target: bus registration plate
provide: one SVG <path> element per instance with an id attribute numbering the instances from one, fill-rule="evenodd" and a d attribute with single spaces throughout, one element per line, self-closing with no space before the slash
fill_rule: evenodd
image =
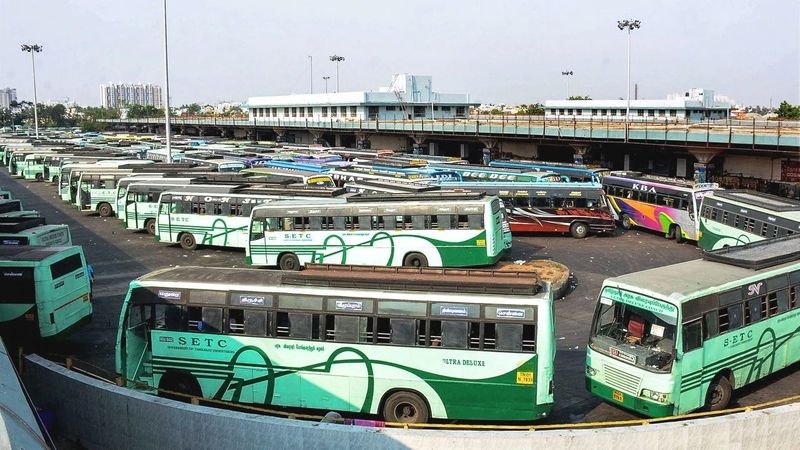
<path id="1" fill-rule="evenodd" d="M 624 395 L 622 392 L 614 390 L 612 394 L 614 400 L 618 402 L 623 403 L 624 401 Z"/>

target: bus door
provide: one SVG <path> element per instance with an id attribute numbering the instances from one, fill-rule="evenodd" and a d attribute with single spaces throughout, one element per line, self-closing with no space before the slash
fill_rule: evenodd
<path id="1" fill-rule="evenodd" d="M 122 361 L 123 366 L 121 372 L 125 376 L 127 380 L 139 380 L 144 370 L 145 364 L 149 365 L 151 361 L 150 342 L 150 337 L 151 323 L 154 322 L 153 314 L 155 305 L 134 305 L 130 306 L 127 312 L 127 323 L 124 324 L 125 328 L 124 336 L 121 337 L 122 341 L 121 346 L 124 350 L 124 360 Z"/>
<path id="2" fill-rule="evenodd" d="M 703 340 L 703 318 L 701 317 L 684 323 L 681 328 L 682 348 L 676 349 L 679 356 L 673 367 L 676 382 L 673 388 L 673 401 L 677 409 L 675 413 L 694 409 L 705 402 L 705 391 L 701 382 L 703 378 L 705 365 L 704 357 Z M 683 387 L 690 385 L 695 387 L 682 393 Z"/>

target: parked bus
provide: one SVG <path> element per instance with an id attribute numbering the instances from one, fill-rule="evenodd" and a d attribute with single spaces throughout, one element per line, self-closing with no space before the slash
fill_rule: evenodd
<path id="1" fill-rule="evenodd" d="M 156 240 L 163 243 L 179 243 L 185 250 L 194 250 L 198 244 L 205 245 L 246 249 L 249 240 L 248 229 L 250 222 L 250 214 L 253 207 L 262 203 L 299 196 L 331 200 L 345 191 L 341 190 L 316 188 L 269 188 L 245 186 L 209 186 L 202 193 L 191 187 L 179 187 L 160 194 L 156 224 Z"/>
<path id="2" fill-rule="evenodd" d="M 698 237 L 698 216 L 700 204 L 704 196 L 720 189 L 717 183 L 697 183 L 687 180 L 649 176 L 645 176 L 637 172 L 612 172 L 601 180 L 608 199 L 623 228 L 628 229 L 635 226 L 663 233 L 668 238 L 681 242 L 685 239 L 696 241 Z"/>
<path id="3" fill-rule="evenodd" d="M 561 176 L 551 171 L 533 171 L 493 167 L 488 167 L 480 165 L 454 164 L 431 163 L 428 167 L 441 170 L 453 171 L 459 174 L 465 182 L 480 181 L 521 182 L 562 182 Z"/>
<path id="4" fill-rule="evenodd" d="M 40 337 L 52 337 L 60 335 L 90 318 L 92 313 L 91 287 L 85 258 L 81 246 L 49 247 L 25 246 L 0 246 L 0 283 L 3 287 L 0 291 L 0 327 L 4 329 L 22 329 L 24 333 L 29 331 Z"/>
<path id="5" fill-rule="evenodd" d="M 436 180 L 428 176 L 419 173 L 399 172 L 390 172 L 374 170 L 364 166 L 351 166 L 331 169 L 328 173 L 336 184 L 338 186 L 345 186 L 353 182 L 372 181 L 398 181 L 418 183 L 422 185 L 430 184 L 434 184 Z"/>
<path id="6" fill-rule="evenodd" d="M 0 200 L 4 200 L 13 199 L 13 196 L 12 192 L 8 189 L 4 187 L 0 186 Z"/>
<path id="7" fill-rule="evenodd" d="M 74 204 L 77 194 L 77 185 L 81 173 L 85 171 L 93 171 L 126 170 L 130 173 L 134 173 L 130 166 L 153 164 L 153 161 L 141 160 L 125 160 L 116 159 L 112 160 L 101 160 L 91 164 L 81 163 L 70 163 L 63 166 L 59 178 L 59 194 L 62 200 L 69 203 Z M 125 169 L 120 169 L 120 166 L 129 166 Z M 125 172 L 115 172 L 119 174 Z"/>
<path id="8" fill-rule="evenodd" d="M 698 409 L 723 410 L 729 405 L 733 390 L 745 386 L 800 360 L 800 336 L 797 331 L 800 308 L 800 236 L 796 235 L 707 252 L 702 259 L 657 268 L 608 279 L 603 283 L 593 321 L 586 359 L 586 384 L 591 393 L 612 403 L 651 417 L 678 415 Z"/>
<path id="9" fill-rule="evenodd" d="M 298 170 L 284 169 L 272 167 L 257 167 L 243 170 L 242 173 L 247 174 L 251 174 L 265 177 L 268 182 L 272 176 L 278 180 L 289 178 L 293 179 L 298 183 L 302 183 L 303 185 L 324 188 L 335 188 L 336 184 L 330 174 L 326 173 L 320 173 L 302 170 Z"/>
<path id="10" fill-rule="evenodd" d="M 350 193 L 369 194 L 390 194 L 413 193 L 420 193 L 440 190 L 439 186 L 394 179 L 384 180 L 367 180 L 349 182 L 344 185 L 346 191 Z"/>
<path id="11" fill-rule="evenodd" d="M 40 153 L 30 153 L 25 155 L 23 160 L 18 165 L 18 169 L 22 177 L 27 180 L 45 181 L 45 171 L 47 158 L 53 154 L 50 152 L 42 152 Z"/>
<path id="12" fill-rule="evenodd" d="M 390 175 L 399 174 L 418 174 L 420 177 L 432 179 L 437 182 L 463 181 L 462 174 L 456 171 L 433 168 L 428 166 L 424 161 L 422 165 L 417 165 L 407 161 L 393 162 L 382 159 L 367 163 L 361 163 L 347 167 L 347 170 Z"/>
<path id="13" fill-rule="evenodd" d="M 247 168 L 246 164 L 244 162 L 225 159 L 218 155 L 208 154 L 210 155 L 200 155 L 184 156 L 181 161 L 205 166 L 214 172 L 238 172 Z"/>
<path id="14" fill-rule="evenodd" d="M 511 232 L 547 232 L 570 233 L 573 237 L 583 239 L 590 233 L 612 233 L 617 227 L 601 185 L 596 183 L 575 183 L 569 182 L 545 183 L 473 182 L 471 183 L 439 183 L 443 189 L 455 189 L 482 192 L 500 197 L 505 207 Z"/>
<path id="15" fill-rule="evenodd" d="M 603 177 L 609 174 L 610 170 L 606 168 L 593 167 L 577 164 L 569 164 L 548 162 L 521 160 L 492 160 L 489 164 L 490 167 L 496 167 L 520 169 L 536 171 L 549 171 L 554 172 L 562 176 L 566 181 L 575 182 L 585 182 L 600 183 Z"/>
<path id="16" fill-rule="evenodd" d="M 24 210 L 21 200 L 16 199 L 0 199 L 0 218 L 6 217 L 10 218 L 31 217 L 39 217 L 39 213 L 35 210 Z"/>
<path id="17" fill-rule="evenodd" d="M 510 233 L 504 234 L 505 217 L 498 198 L 475 194 L 434 192 L 411 194 L 391 194 L 348 197 L 346 203 L 321 204 L 317 202 L 299 201 L 278 202 L 253 208 L 247 255 L 247 264 L 277 266 L 284 270 L 298 270 L 307 263 L 322 263 L 424 267 L 463 267 L 495 264 L 511 246 Z"/>
<path id="18" fill-rule="evenodd" d="M 699 225 L 700 231 L 698 246 L 705 250 L 713 250 L 725 247 L 741 245 L 762 240 L 792 235 L 800 232 L 800 201 L 780 197 L 755 191 L 737 190 L 724 190 L 705 196 L 702 201 Z"/>
<path id="19" fill-rule="evenodd" d="M 552 291 L 533 274 L 473 270 L 411 269 L 347 266 L 322 266 L 294 272 L 198 267 L 176 267 L 153 272 L 132 281 L 120 315 L 115 371 L 133 387 L 148 386 L 151 393 L 161 390 L 226 401 L 377 415 L 390 422 L 425 423 L 432 419 L 527 421 L 548 417 L 552 408 L 555 343 Z"/>
<path id="20" fill-rule="evenodd" d="M 47 225 L 44 218 L 40 217 L 0 217 L 0 245 L 27 245 L 50 246 L 59 246 L 72 245 L 71 235 L 68 225 L 59 224 L 55 225 Z"/>

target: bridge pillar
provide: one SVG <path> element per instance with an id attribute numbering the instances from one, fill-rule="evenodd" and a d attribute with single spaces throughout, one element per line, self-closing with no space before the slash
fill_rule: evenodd
<path id="1" fill-rule="evenodd" d="M 217 128 L 221 137 L 225 138 L 229 138 L 233 137 L 233 133 L 232 129 L 220 127 Z"/>
<path id="2" fill-rule="evenodd" d="M 334 146 L 339 147 L 343 146 L 342 145 L 342 136 L 339 134 L 335 134 L 334 137 Z"/>
<path id="3" fill-rule="evenodd" d="M 467 159 L 469 156 L 468 151 L 468 147 L 466 143 L 461 143 L 460 146 L 460 157 L 463 159 Z"/>
<path id="4" fill-rule="evenodd" d="M 491 161 L 498 151 L 497 147 L 498 143 L 498 139 L 489 139 L 483 138 L 479 140 L 484 147 L 482 156 L 482 160 L 483 164 L 488 165 Z"/>
<path id="5" fill-rule="evenodd" d="M 423 144 L 427 141 L 428 137 L 427 135 L 411 134 L 409 136 L 412 141 L 412 151 L 414 155 L 419 155 L 423 154 L 422 148 Z"/>
<path id="6" fill-rule="evenodd" d="M 309 130 L 309 133 L 311 136 L 314 144 L 320 144 L 318 145 L 328 146 L 328 145 L 327 141 L 323 137 L 324 135 L 322 131 L 313 130 Z"/>
<path id="7" fill-rule="evenodd" d="M 287 139 L 286 134 L 286 129 L 280 128 L 273 128 L 274 133 L 275 131 L 276 137 L 276 142 L 286 142 Z"/>
<path id="8" fill-rule="evenodd" d="M 369 139 L 369 135 L 365 133 L 356 133 L 356 148 L 361 149 L 370 149 L 371 147 L 371 143 Z"/>
<path id="9" fill-rule="evenodd" d="M 574 164 L 584 164 L 585 157 L 590 147 L 590 144 L 583 144 L 571 143 L 570 146 L 574 149 L 573 159 Z"/>
<path id="10" fill-rule="evenodd" d="M 697 159 L 697 161 L 694 165 L 694 181 L 697 183 L 703 183 L 707 182 L 707 171 L 709 164 L 714 157 L 724 152 L 723 149 L 703 147 L 688 147 L 687 149 L 689 153 Z"/>

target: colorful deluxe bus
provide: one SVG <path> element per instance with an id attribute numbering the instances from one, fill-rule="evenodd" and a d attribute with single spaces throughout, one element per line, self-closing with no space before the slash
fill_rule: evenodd
<path id="1" fill-rule="evenodd" d="M 520 169 L 535 171 L 550 171 L 558 174 L 566 179 L 563 181 L 578 182 L 587 182 L 600 183 L 603 177 L 609 174 L 610 170 L 606 168 L 592 167 L 579 164 L 572 164 L 525 160 L 492 160 L 489 164 L 490 167 L 496 167 Z"/>
<path id="2" fill-rule="evenodd" d="M 53 225 L 47 225 L 44 218 L 40 217 L 0 217 L 0 245 L 18 245 L 59 246 L 65 246 L 72 245 L 70 230 L 68 225 L 61 224 Z"/>
<path id="3" fill-rule="evenodd" d="M 651 417 L 679 415 L 698 409 L 721 410 L 726 408 L 732 397 L 732 391 L 762 378 L 800 360 L 800 338 L 797 319 L 800 311 L 800 236 L 790 236 L 707 252 L 701 259 L 643 271 L 608 279 L 603 283 L 593 321 L 586 359 L 586 386 L 591 393 L 612 403 Z"/>
<path id="4" fill-rule="evenodd" d="M 289 201 L 257 206 L 252 210 L 247 251 L 247 264 L 262 266 L 276 266 L 284 270 L 297 270 L 309 263 L 320 263 L 422 267 L 466 267 L 495 264 L 511 246 L 510 232 L 506 237 L 504 224 L 505 218 L 499 199 L 481 194 L 433 192 L 411 194 L 356 195 L 347 198 L 346 203 L 321 204 L 317 201 Z"/>
<path id="5" fill-rule="evenodd" d="M 576 238 L 583 239 L 590 233 L 611 233 L 617 228 L 603 191 L 602 185 L 595 183 L 579 183 L 567 182 L 551 183 L 473 182 L 471 183 L 439 183 L 443 189 L 455 189 L 482 192 L 499 197 L 504 203 L 511 232 L 546 232 L 569 233 Z"/>
<path id="6" fill-rule="evenodd" d="M 191 186 L 178 188 L 160 193 L 156 225 L 156 241 L 164 243 L 179 243 L 185 250 L 194 250 L 198 244 L 203 245 L 246 249 L 249 241 L 250 213 L 254 206 L 267 202 L 298 197 L 317 197 L 321 200 L 333 201 L 336 196 L 345 192 L 341 189 L 303 188 L 275 188 L 244 186 L 208 186 L 201 192 Z"/>
<path id="7" fill-rule="evenodd" d="M 623 228 L 628 229 L 635 226 L 663 233 L 668 238 L 681 242 L 685 239 L 696 241 L 699 236 L 698 218 L 700 205 L 704 196 L 720 189 L 717 183 L 697 183 L 687 180 L 643 175 L 638 172 L 612 172 L 601 180 L 612 208 Z"/>
<path id="8" fill-rule="evenodd" d="M 800 232 L 800 201 L 754 191 L 740 190 L 726 190 L 716 192 L 703 198 L 700 215 L 700 237 L 697 245 L 705 250 L 714 250 L 725 247 L 741 245 L 762 240 L 792 235 Z"/>
<path id="9" fill-rule="evenodd" d="M 493 167 L 489 167 L 480 165 L 430 163 L 428 167 L 439 170 L 451 171 L 459 174 L 462 178 L 464 182 L 483 181 L 506 182 L 559 182 L 563 181 L 561 176 L 552 171 L 533 171 L 521 169 L 516 169 Z"/>
<path id="10" fill-rule="evenodd" d="M 91 286 L 86 262 L 81 246 L 49 247 L 25 246 L 0 246 L 0 283 L 3 287 L 0 291 L 0 328 L 30 332 L 39 337 L 52 337 L 60 335 L 81 323 L 90 319 L 92 313 L 91 294 Z"/>
<path id="11" fill-rule="evenodd" d="M 433 419 L 528 421 L 548 417 L 553 404 L 555 342 L 552 291 L 533 274 L 476 270 L 418 269 L 336 265 L 309 268 L 299 272 L 199 267 L 176 267 L 153 272 L 132 281 L 121 311 L 117 340 L 116 371 L 130 386 L 155 392 L 263 405 L 377 415 L 389 422 L 425 423 Z"/>

